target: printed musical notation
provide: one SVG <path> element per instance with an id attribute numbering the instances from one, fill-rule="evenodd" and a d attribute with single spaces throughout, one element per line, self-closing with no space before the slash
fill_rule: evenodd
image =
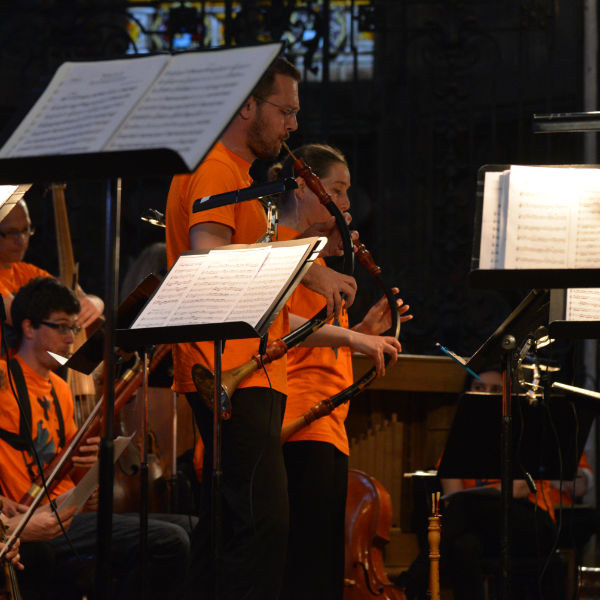
<path id="1" fill-rule="evenodd" d="M 192 171 L 214 143 L 251 91 L 265 70 L 281 49 L 281 44 L 264 45 L 168 55 L 147 56 L 101 61 L 63 63 L 40 98 L 0 150 L 0 158 L 14 158 L 63 154 L 79 154 L 159 148 L 173 149 Z"/>
<path id="2" fill-rule="evenodd" d="M 243 321 L 256 328 L 275 306 L 281 294 L 293 279 L 300 266 L 309 256 L 309 250 L 318 241 L 313 238 L 291 244 L 285 243 L 230 249 L 215 249 L 207 253 L 184 253 L 176 262 L 159 288 L 132 325 L 131 329 L 197 325 Z"/>
<path id="3" fill-rule="evenodd" d="M 590 169 L 514 166 L 503 172 L 486 172 L 485 178 L 479 267 L 483 269 L 527 269 L 600 268 L 600 169 Z"/>

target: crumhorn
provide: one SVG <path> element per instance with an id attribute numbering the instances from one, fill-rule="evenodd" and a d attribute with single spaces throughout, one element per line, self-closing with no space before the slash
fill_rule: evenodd
<path id="1" fill-rule="evenodd" d="M 282 338 L 269 343 L 264 354 L 260 355 L 255 355 L 247 362 L 237 367 L 223 372 L 221 376 L 221 418 L 226 420 L 231 417 L 231 398 L 240 383 L 249 375 L 262 366 L 280 358 L 292 347 L 301 342 L 327 322 L 328 318 L 325 307 L 300 327 Z M 335 219 L 342 238 L 344 250 L 344 272 L 349 275 L 353 273 L 354 261 L 354 251 L 350 232 L 343 215 L 326 190 L 319 179 L 302 158 L 296 158 L 284 142 L 284 147 L 294 161 L 294 167 L 307 183 L 310 188 L 317 196 L 319 200 Z M 200 364 L 195 364 L 192 368 L 192 377 L 196 388 L 206 405 L 213 411 L 214 389 L 214 373 L 206 367 Z"/>

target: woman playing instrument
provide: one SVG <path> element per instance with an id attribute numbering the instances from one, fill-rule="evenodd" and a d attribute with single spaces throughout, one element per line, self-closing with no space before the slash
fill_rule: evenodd
<path id="1" fill-rule="evenodd" d="M 290 537 L 282 598 L 289 600 L 307 598 L 329 600 L 342 598 L 344 577 L 344 522 L 348 473 L 349 446 L 344 424 L 348 409 L 347 403 L 338 407 L 330 414 L 315 421 L 286 440 L 283 449 L 288 478 L 288 489 L 290 505 Z M 344 346 L 338 348 L 324 347 L 320 348 L 294 347 L 288 353 L 288 396 L 284 419 L 284 427 L 302 415 L 319 401 L 330 397 L 352 384 L 353 379 L 350 347 Z M 298 149 L 294 155 L 305 159 L 319 178 L 341 211 L 348 211 L 350 205 L 347 193 L 350 186 L 350 175 L 345 158 L 339 151 L 329 146 L 313 144 Z M 315 224 L 330 220 L 329 214 L 302 178 L 297 177 L 298 189 L 288 193 L 280 204 L 279 240 L 292 239 Z M 348 329 L 348 336 L 364 334 L 368 337 L 376 336 L 389 329 L 391 322 L 389 308 L 384 298 L 373 306 L 361 323 L 349 330 L 347 311 L 343 309 L 336 324 Z M 290 299 L 290 313 L 309 318 L 324 305 L 324 299 L 301 284 Z M 281 170 L 281 176 L 291 176 L 291 159 L 286 159 Z M 402 315 L 410 308 L 399 300 L 398 308 Z M 407 321 L 412 316 L 404 315 L 400 320 Z"/>

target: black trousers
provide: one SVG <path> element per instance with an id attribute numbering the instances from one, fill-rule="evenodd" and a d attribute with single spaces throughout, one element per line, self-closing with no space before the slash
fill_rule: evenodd
<path id="1" fill-rule="evenodd" d="M 455 599 L 464 600 L 482 600 L 484 596 L 482 579 L 484 563 L 492 559 L 500 560 L 501 506 L 500 495 L 489 496 L 466 492 L 451 497 L 443 508 L 442 516 L 441 561 L 443 571 L 449 575 Z M 510 556 L 515 567 L 522 563 L 529 572 L 519 573 L 519 577 L 513 577 L 514 598 L 537 597 L 541 587 L 543 599 L 562 598 L 564 584 L 555 566 L 550 566 L 543 581 L 538 583 L 538 576 L 544 561 L 550 551 L 555 540 L 556 528 L 548 513 L 525 499 L 515 499 L 512 504 L 511 519 L 511 536 Z M 527 588 L 527 593 L 523 589 L 519 591 L 519 587 Z"/>
<path id="2" fill-rule="evenodd" d="M 214 598 L 214 585 L 218 585 L 220 600 L 276 600 L 279 596 L 285 561 L 289 521 L 286 475 L 281 446 L 281 428 L 286 396 L 267 388 L 245 388 L 235 392 L 232 398 L 232 419 L 222 422 L 222 473 L 221 496 L 222 518 L 218 525 L 222 535 L 222 559 L 219 563 L 220 578 L 216 583 L 214 577 L 214 555 L 210 538 L 211 522 L 211 507 L 213 436 L 212 414 L 196 393 L 187 394 L 205 446 L 201 503 L 198 525 L 193 536 L 193 551 L 190 584 L 185 598 L 207 600 Z"/>
<path id="3" fill-rule="evenodd" d="M 281 600 L 339 600 L 343 599 L 345 512 L 348 476 L 348 457 L 331 444 L 317 441 L 293 441 L 285 444 L 283 448 L 288 478 L 288 490 L 290 506 L 290 532 L 284 582 Z"/>

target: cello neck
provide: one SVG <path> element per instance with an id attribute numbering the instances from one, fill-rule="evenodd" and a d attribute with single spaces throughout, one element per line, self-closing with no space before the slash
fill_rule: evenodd
<path id="1" fill-rule="evenodd" d="M 77 283 L 76 278 L 76 271 L 66 204 L 65 195 L 66 184 L 51 184 L 53 204 L 59 267 L 59 278 L 62 283 L 74 291 Z"/>

